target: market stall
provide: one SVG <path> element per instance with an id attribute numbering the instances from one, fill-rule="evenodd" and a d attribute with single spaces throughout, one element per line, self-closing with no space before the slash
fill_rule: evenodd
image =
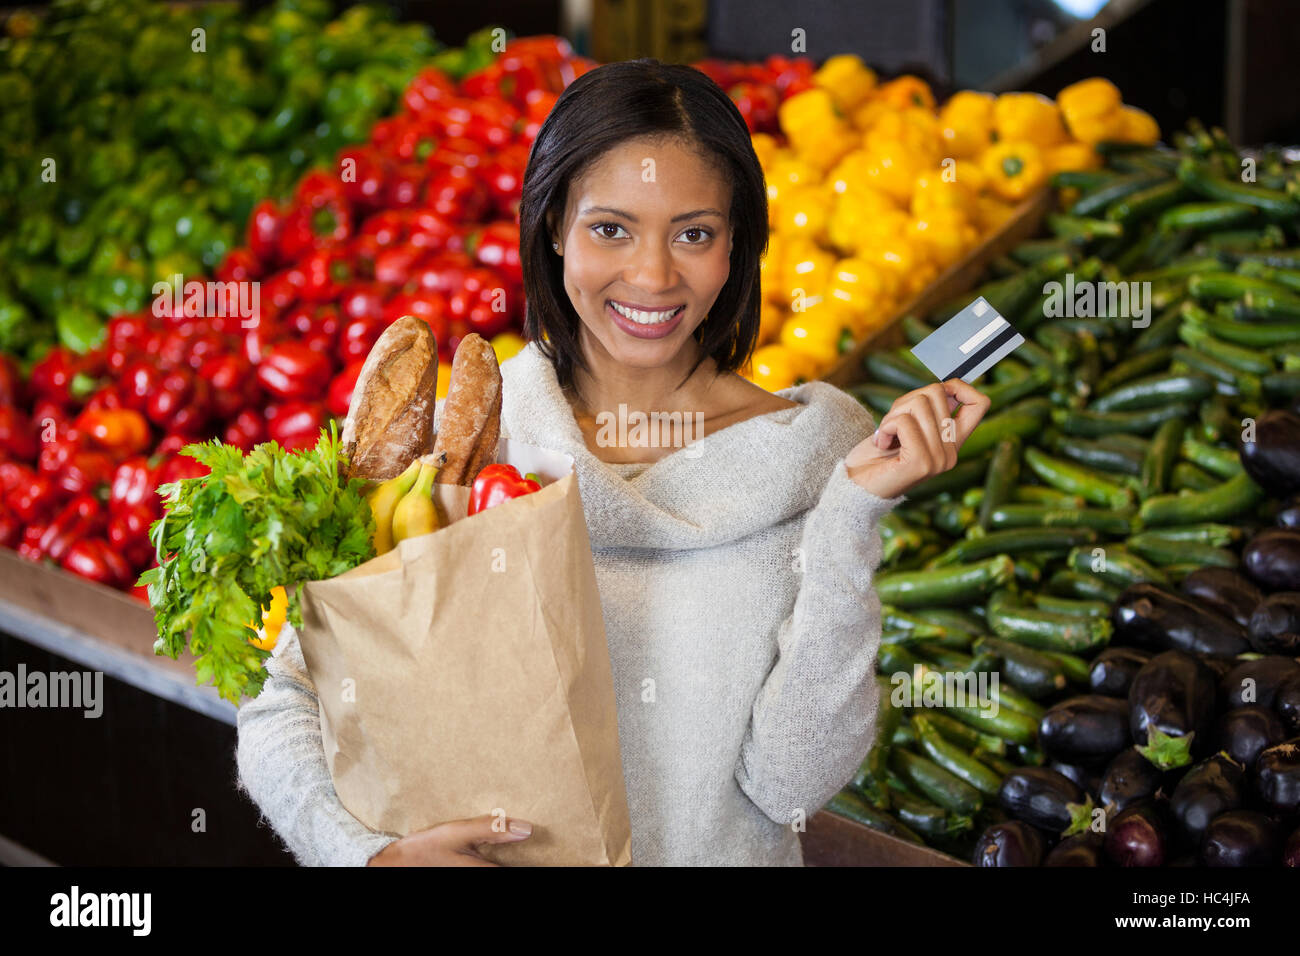
<path id="1" fill-rule="evenodd" d="M 979 296 L 1025 339 L 977 385 L 994 404 L 951 470 L 914 489 L 880 524 L 884 558 L 875 582 L 882 604 L 878 741 L 852 780 L 800 834 L 809 865 L 1300 865 L 1300 240 L 1300 161 L 1293 150 L 1234 145 L 1220 129 L 1163 130 L 1104 77 L 1085 78 L 1049 96 L 960 90 L 943 97 L 917 76 L 881 77 L 855 55 L 696 62 L 740 108 L 768 183 L 770 241 L 763 267 L 760 342 L 743 374 L 771 392 L 822 378 L 882 416 L 902 394 L 936 380 L 910 350 Z M 243 682 L 226 683 L 158 635 L 164 563 L 182 544 L 166 537 L 161 489 L 195 489 L 210 469 L 183 449 L 212 439 L 246 454 L 266 442 L 306 457 L 347 415 L 368 356 L 397 320 L 413 315 L 432 330 L 442 399 L 461 343 L 481 335 L 501 363 L 524 347 L 518 204 L 529 147 L 563 89 L 597 64 L 555 36 L 516 37 L 489 25 L 455 49 L 368 6 L 339 13 L 279 2 L 250 17 L 223 3 L 182 8 L 131 2 L 114 8 L 64 5 L 44 18 L 11 16 L 0 72 L 6 145 L 0 163 L 0 630 L 14 667 L 35 649 L 130 688 L 142 735 L 171 740 L 182 726 L 204 743 L 180 765 L 136 768 L 172 790 L 171 809 L 200 806 L 250 834 L 257 814 L 231 787 L 229 750 Z M 10 861 L 22 862 L 21 844 L 57 860 L 111 862 L 122 847 L 92 842 L 106 822 L 98 810 L 79 839 L 51 839 L 12 799 L 0 824 Z M 283 587 L 238 592 L 253 608 L 241 639 L 260 668 L 289 612 Z M 286 862 L 265 832 L 218 848 L 173 848 L 170 862 Z M 126 728 L 101 750 L 96 785 L 112 791 Z M 179 28 L 214 55 L 178 60 L 169 44 Z M 37 776 L 17 733 L 8 735 L 11 765 Z M 85 62 L 115 62 L 115 71 L 64 70 L 69 47 Z M 51 165 L 41 187 L 24 188 L 44 157 Z"/>

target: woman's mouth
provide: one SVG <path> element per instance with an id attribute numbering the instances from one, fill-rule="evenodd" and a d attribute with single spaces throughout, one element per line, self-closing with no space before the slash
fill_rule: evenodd
<path id="1" fill-rule="evenodd" d="M 669 308 L 649 309 L 607 299 L 606 310 L 612 319 L 622 330 L 635 337 L 647 339 L 660 338 L 670 334 L 678 325 L 685 312 L 684 304 Z"/>

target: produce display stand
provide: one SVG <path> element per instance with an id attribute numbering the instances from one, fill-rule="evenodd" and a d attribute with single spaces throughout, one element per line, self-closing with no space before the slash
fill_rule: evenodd
<path id="1" fill-rule="evenodd" d="M 878 866 L 933 867 L 970 866 L 966 862 L 927 846 L 918 845 L 872 829 L 824 810 L 809 820 L 807 830 L 802 836 L 805 864 L 809 866 L 832 867 L 874 867 Z"/>
<path id="2" fill-rule="evenodd" d="M 942 273 L 919 294 L 906 304 L 887 322 L 848 353 L 828 372 L 820 378 L 843 389 L 867 380 L 862 360 L 871 352 L 898 347 L 906 342 L 900 321 L 909 314 L 923 316 L 948 300 L 972 288 L 990 263 L 1037 233 L 1054 200 L 1054 191 L 1045 186 L 1021 202 L 1003 224 L 960 260 Z"/>

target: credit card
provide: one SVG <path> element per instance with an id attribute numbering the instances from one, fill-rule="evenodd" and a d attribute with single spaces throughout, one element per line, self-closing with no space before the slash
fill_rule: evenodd
<path id="1" fill-rule="evenodd" d="M 1025 341 L 1023 336 L 981 296 L 980 296 L 910 350 L 940 381 L 957 378 L 970 384 Z"/>

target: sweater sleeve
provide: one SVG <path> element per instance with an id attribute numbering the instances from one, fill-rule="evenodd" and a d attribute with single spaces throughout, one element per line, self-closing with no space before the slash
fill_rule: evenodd
<path id="1" fill-rule="evenodd" d="M 240 788 L 250 797 L 301 865 L 361 866 L 398 838 L 369 829 L 346 810 L 335 791 L 323 748 L 318 697 L 306 666 L 295 629 L 285 624 L 268 665 L 269 675 L 259 696 L 243 704 L 237 711 L 237 763 Z"/>
<path id="2" fill-rule="evenodd" d="M 736 770 L 737 783 L 757 807 L 778 824 L 790 825 L 798 812 L 810 818 L 849 780 L 869 750 L 874 737 L 878 695 L 874 676 L 881 631 L 881 605 L 872 583 L 883 554 L 878 520 L 905 500 L 905 495 L 884 500 L 850 480 L 843 460 L 839 460 L 817 505 L 808 513 L 802 537 L 803 579 L 791 615 L 782 623 L 778 635 L 778 657 L 755 701 Z"/>

